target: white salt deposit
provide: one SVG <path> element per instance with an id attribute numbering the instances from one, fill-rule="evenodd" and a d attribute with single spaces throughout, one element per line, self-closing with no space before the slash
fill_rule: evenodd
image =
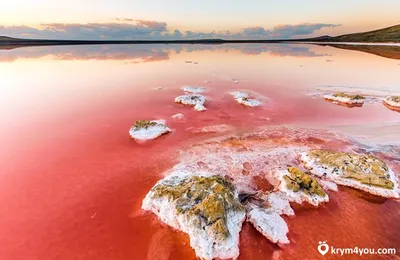
<path id="1" fill-rule="evenodd" d="M 216 239 L 213 234 L 210 234 L 206 226 L 199 226 L 197 217 L 177 213 L 175 206 L 176 201 L 173 201 L 165 197 L 157 198 L 153 198 L 154 194 L 152 190 L 146 195 L 142 203 L 142 209 L 151 211 L 158 216 L 160 220 L 168 225 L 189 235 L 191 247 L 195 250 L 196 256 L 202 259 L 212 260 L 216 258 L 223 259 L 236 259 L 239 255 L 239 233 L 242 227 L 242 224 L 245 219 L 245 211 L 237 211 L 229 210 L 226 219 L 226 225 L 230 235 L 225 239 Z M 188 178 L 194 175 L 208 177 L 212 175 L 208 172 L 200 171 L 195 173 L 191 172 L 186 172 L 177 170 L 173 170 L 170 175 L 157 182 L 155 186 L 160 185 L 176 185 Z M 238 198 L 238 193 L 234 193 L 237 200 Z"/>
<path id="2" fill-rule="evenodd" d="M 176 114 L 171 116 L 172 119 L 176 120 L 181 121 L 185 120 L 185 116 L 183 114 L 179 113 Z"/>
<path id="3" fill-rule="evenodd" d="M 293 216 L 294 212 L 289 202 L 301 203 L 306 201 L 316 206 L 323 202 L 328 202 L 328 196 L 318 198 L 303 192 L 294 192 L 287 189 L 283 179 L 283 174 L 288 174 L 287 167 L 296 163 L 300 154 L 308 169 L 314 174 L 318 176 L 317 180 L 325 190 L 337 190 L 337 184 L 343 184 L 331 174 L 325 174 L 326 170 L 313 161 L 303 157 L 314 145 L 307 143 L 310 137 L 323 140 L 336 140 L 345 141 L 349 140 L 328 131 L 281 128 L 269 128 L 260 132 L 220 138 L 216 138 L 192 146 L 182 152 L 179 163 L 166 173 L 166 177 L 157 183 L 176 183 L 186 177 L 196 175 L 205 176 L 218 175 L 230 180 L 240 195 L 247 195 L 248 199 L 243 200 L 247 213 L 240 214 L 234 212 L 227 217 L 229 231 L 232 235 L 225 241 L 215 241 L 212 235 L 203 229 L 199 229 L 192 221 L 176 214 L 173 203 L 166 199 L 151 199 L 152 190 L 148 193 L 143 201 L 142 209 L 153 211 L 161 220 L 172 227 L 188 234 L 190 238 L 190 245 L 195 251 L 197 256 L 205 259 L 220 258 L 237 258 L 239 254 L 239 232 L 246 214 L 249 222 L 268 239 L 274 243 L 286 244 L 290 242 L 287 236 L 289 229 L 281 215 Z M 273 186 L 272 191 L 262 191 L 253 181 L 255 177 L 265 180 Z M 247 93 L 237 92 L 236 97 L 246 97 Z M 369 192 L 374 193 L 374 190 L 367 188 Z"/>
<path id="4" fill-rule="evenodd" d="M 285 193 L 289 201 L 299 203 L 297 204 L 302 204 L 303 202 L 307 202 L 314 206 L 319 206 L 319 204 L 329 201 L 329 197 L 326 193 L 325 196 L 319 196 L 315 194 L 307 194 L 300 190 L 296 192 L 293 191 L 287 188 L 287 184 L 283 177 L 285 175 L 289 175 L 291 174 L 287 170 L 283 170 L 278 172 L 279 177 L 280 175 L 281 182 L 279 186 L 280 191 Z"/>
<path id="5" fill-rule="evenodd" d="M 179 96 L 175 98 L 175 102 L 187 105 L 193 105 L 195 110 L 200 111 L 205 111 L 206 109 L 204 105 L 204 104 L 206 101 L 206 97 L 202 95 L 196 94 L 189 94 L 185 95 Z"/>
<path id="6" fill-rule="evenodd" d="M 269 194 L 264 197 L 263 199 L 269 204 L 271 209 L 275 212 L 281 215 L 285 215 L 290 216 L 294 215 L 294 212 L 290 205 L 289 200 L 287 196 L 284 192 L 277 191 Z"/>
<path id="7" fill-rule="evenodd" d="M 344 173 L 340 168 L 335 168 L 332 166 L 325 164 L 321 164 L 313 157 L 309 156 L 307 152 L 301 153 L 300 161 L 303 163 L 305 168 L 309 169 L 311 173 L 328 180 L 336 183 L 336 184 L 350 187 L 368 192 L 372 194 L 384 197 L 393 198 L 399 198 L 399 189 L 393 172 L 389 167 L 387 172 L 390 177 L 389 179 L 394 183 L 394 189 L 388 189 L 370 185 L 364 184 L 357 180 L 343 177 Z"/>
<path id="8" fill-rule="evenodd" d="M 234 97 L 237 102 L 241 104 L 249 107 L 253 107 L 260 106 L 261 104 L 261 102 L 255 99 L 251 98 L 249 94 L 245 92 L 238 91 L 234 91 L 229 93 Z"/>
<path id="9" fill-rule="evenodd" d="M 170 128 L 166 126 L 165 121 L 166 120 L 152 120 L 154 121 L 149 121 L 155 123 L 154 125 L 150 125 L 146 127 L 136 127 L 134 124 L 129 131 L 130 136 L 134 139 L 137 140 L 141 141 L 154 139 L 166 133 L 171 132 Z"/>
<path id="10" fill-rule="evenodd" d="M 288 240 L 287 234 L 289 230 L 287 225 L 283 218 L 276 212 L 270 209 L 262 208 L 253 204 L 249 204 L 249 209 L 247 213 L 247 221 L 253 224 L 254 227 L 263 235 L 272 242 L 275 243 L 287 244 L 291 242 Z"/>
<path id="11" fill-rule="evenodd" d="M 325 99 L 334 101 L 349 104 L 363 104 L 365 100 L 366 99 L 353 99 L 349 97 L 340 97 L 329 94 L 330 95 L 325 95 L 323 96 Z"/>
<path id="12" fill-rule="evenodd" d="M 184 86 L 182 89 L 184 92 L 193 93 L 197 94 L 205 92 L 206 88 L 199 86 Z"/>
<path id="13" fill-rule="evenodd" d="M 326 180 L 322 179 L 318 179 L 318 181 L 325 191 L 329 191 L 327 190 L 334 191 L 338 191 L 338 185 L 337 187 L 336 183 Z"/>
<path id="14" fill-rule="evenodd" d="M 395 100 L 393 97 L 386 97 L 384 100 L 385 103 L 393 107 L 400 108 L 400 102 Z"/>

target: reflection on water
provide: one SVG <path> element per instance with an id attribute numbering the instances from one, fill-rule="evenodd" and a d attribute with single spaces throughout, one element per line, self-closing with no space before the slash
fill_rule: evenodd
<path id="1" fill-rule="evenodd" d="M 195 259 L 187 237 L 163 226 L 151 215 L 143 215 L 140 207 L 142 198 L 167 169 L 175 164 L 178 150 L 209 138 L 269 126 L 284 126 L 334 130 L 364 144 L 359 151 L 372 152 L 388 161 L 397 173 L 400 169 L 400 152 L 396 140 L 400 140 L 400 114 L 387 108 L 380 102 L 367 102 L 360 108 L 351 109 L 331 104 L 313 93 L 341 91 L 352 93 L 361 93 L 379 98 L 400 93 L 400 69 L 396 58 L 369 54 L 376 50 L 352 51 L 326 46 L 308 45 L 250 44 L 244 45 L 155 45 L 65 46 L 22 48 L 0 51 L 0 141 L 2 145 L 0 151 L 0 203 L 5 214 L 0 214 L 0 259 L 74 259 L 78 255 L 86 259 L 143 259 L 147 257 L 165 259 Z M 376 247 L 393 247 L 400 244 L 399 229 L 399 202 L 368 199 L 362 194 L 341 189 L 327 207 L 318 210 L 298 209 L 295 218 L 290 220 L 290 236 L 295 242 L 283 252 L 248 226 L 244 227 L 241 237 L 241 259 L 263 259 L 267 256 L 283 256 L 287 259 L 297 259 L 296 254 L 306 257 L 309 252 L 315 252 L 318 239 L 338 242 L 337 246 L 373 246 L 370 231 L 356 229 L 363 224 L 374 227 L 370 230 L 380 230 Z M 173 132 L 147 144 L 138 145 L 129 138 L 128 130 L 136 119 L 165 119 Z M 182 94 L 182 85 L 197 85 L 207 87 L 207 111 L 200 113 L 189 107 L 174 103 L 174 98 Z M 233 90 L 252 91 L 266 97 L 259 108 L 244 108 L 227 93 Z M 171 120 L 171 115 L 182 113 L 187 120 Z M 357 216 L 358 225 L 352 226 L 352 215 Z M 165 247 L 158 248 L 159 241 L 166 240 Z M 349 235 L 343 227 L 355 232 Z M 187 64 L 187 60 L 199 62 Z M 307 229 L 311 220 L 314 225 Z M 367 217 L 363 212 L 371 212 Z"/>
<path id="2" fill-rule="evenodd" d="M 393 59 L 400 59 L 400 46 L 376 45 L 378 46 L 368 45 L 338 45 L 332 44 L 333 47 L 342 49 L 358 51 L 364 52 L 377 55 L 383 57 Z"/>
<path id="3" fill-rule="evenodd" d="M 328 56 L 330 54 L 313 52 L 308 46 L 269 44 L 270 45 L 260 44 L 254 44 L 236 45 L 232 44 L 220 45 L 179 45 L 173 44 L 171 45 L 117 45 L 99 46 L 93 45 L 71 46 L 28 47 L 12 49 L 3 49 L 0 53 L 0 62 L 10 62 L 19 59 L 35 59 L 50 56 L 55 59 L 66 60 L 137 60 L 145 62 L 152 61 L 168 60 L 171 52 L 179 53 L 182 52 L 213 51 L 221 51 L 238 50 L 242 53 L 248 55 L 257 55 L 265 53 L 275 56 L 307 57 Z"/>

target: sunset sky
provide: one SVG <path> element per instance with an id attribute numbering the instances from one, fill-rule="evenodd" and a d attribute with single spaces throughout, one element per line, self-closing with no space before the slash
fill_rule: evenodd
<path id="1" fill-rule="evenodd" d="M 251 1 L 235 0 L 204 0 L 200 1 L 190 0 L 117 0 L 113 1 L 105 0 L 71 0 L 65 1 L 43 0 L 16 0 L 2 2 L 0 12 L 0 35 L 31 38 L 74 39 L 148 39 L 211 38 L 236 38 L 240 39 L 263 38 L 294 38 L 323 35 L 334 35 L 376 29 L 393 25 L 400 23 L 400 0 L 338 0 L 332 1 L 310 0 L 301 1 L 297 0 L 276 1 L 270 0 L 255 0 Z"/>

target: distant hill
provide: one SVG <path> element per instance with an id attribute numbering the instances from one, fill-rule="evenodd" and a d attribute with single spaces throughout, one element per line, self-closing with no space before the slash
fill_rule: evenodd
<path id="1" fill-rule="evenodd" d="M 327 41 L 336 42 L 371 42 L 380 43 L 393 42 L 400 43 L 400 24 L 393 26 L 377 30 L 359 33 L 348 34 L 335 37 L 325 36 L 315 38 L 311 39 L 306 40 L 314 40 L 320 42 L 329 42 Z"/>
<path id="2" fill-rule="evenodd" d="M 54 40 L 32 39 L 24 39 L 12 38 L 4 36 L 0 36 L 0 46 L 11 45 L 20 47 L 27 46 L 59 45 L 109 44 L 213 44 L 236 43 L 278 43 L 301 42 L 351 42 L 368 43 L 372 42 L 379 43 L 400 43 L 400 24 L 386 28 L 367 32 L 350 34 L 333 37 L 329 36 L 325 36 L 313 38 L 301 39 L 283 39 L 267 40 L 263 39 L 251 40 L 234 40 L 214 39 L 174 40 Z"/>
<path id="3" fill-rule="evenodd" d="M 0 42 L 8 42 L 19 41 L 22 39 L 13 38 L 4 36 L 0 36 Z"/>

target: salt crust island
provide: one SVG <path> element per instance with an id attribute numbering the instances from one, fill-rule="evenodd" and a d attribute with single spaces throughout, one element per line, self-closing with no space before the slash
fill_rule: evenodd
<path id="1" fill-rule="evenodd" d="M 239 255 L 239 234 L 243 222 L 247 221 L 269 240 L 281 247 L 291 242 L 287 236 L 289 229 L 282 215 L 291 216 L 295 214 L 289 203 L 309 204 L 316 207 L 330 200 L 326 191 L 338 191 L 336 184 L 348 186 L 387 198 L 399 198 L 399 189 L 393 172 L 383 161 L 370 155 L 314 149 L 309 144 L 305 145 L 305 141 L 317 138 L 322 140 L 337 139 L 336 135 L 327 133 L 300 131 L 285 128 L 212 140 L 194 146 L 182 152 L 179 163 L 165 173 L 165 178 L 157 182 L 143 200 L 142 209 L 152 211 L 164 223 L 189 235 L 191 246 L 200 259 L 236 259 Z M 267 190 L 258 188 L 253 185 L 256 177 L 265 179 L 272 186 Z M 302 166 L 310 172 L 301 170 Z M 284 135 L 284 139 L 276 138 Z"/>
<path id="2" fill-rule="evenodd" d="M 155 120 L 151 121 L 143 120 L 138 120 L 134 124 L 129 131 L 130 137 L 138 141 L 144 141 L 154 139 L 160 136 L 169 132 L 172 132 L 170 128 L 166 126 L 165 121 L 166 120 Z"/>
<path id="3" fill-rule="evenodd" d="M 190 105 L 194 106 L 194 109 L 198 111 L 205 111 L 206 109 L 204 105 L 206 101 L 206 97 L 202 95 L 196 94 L 185 94 L 187 95 L 182 95 L 175 98 L 175 102 L 178 103 L 180 103 L 186 105 Z"/>
<path id="4" fill-rule="evenodd" d="M 365 100 L 365 97 L 360 95 L 355 95 L 347 94 L 343 92 L 338 92 L 336 93 L 322 96 L 328 100 L 350 105 L 363 105 Z"/>
<path id="5" fill-rule="evenodd" d="M 395 177 L 393 171 L 381 160 L 370 155 L 363 155 L 346 153 L 342 152 L 314 150 L 306 153 L 302 153 L 300 159 L 303 163 L 305 168 L 309 169 L 312 174 L 334 182 L 340 185 L 347 186 L 362 190 L 370 193 L 376 195 L 389 198 L 399 198 L 399 191 L 397 185 L 395 185 Z"/>
<path id="6" fill-rule="evenodd" d="M 400 108 L 400 96 L 392 96 L 385 98 L 383 101 L 388 105 L 395 108 Z"/>
<path id="7" fill-rule="evenodd" d="M 186 105 L 190 105 L 194 106 L 194 109 L 198 111 L 205 111 L 206 109 L 204 105 L 206 101 L 206 97 L 202 95 L 198 94 L 205 92 L 206 89 L 204 87 L 192 86 L 185 86 L 181 89 L 187 94 L 176 97 L 175 100 L 176 103 L 180 103 Z"/>
<path id="8" fill-rule="evenodd" d="M 251 97 L 251 95 L 245 92 L 237 91 L 233 91 L 228 94 L 231 94 L 238 103 L 249 107 L 256 107 L 261 105 L 261 102 Z"/>

